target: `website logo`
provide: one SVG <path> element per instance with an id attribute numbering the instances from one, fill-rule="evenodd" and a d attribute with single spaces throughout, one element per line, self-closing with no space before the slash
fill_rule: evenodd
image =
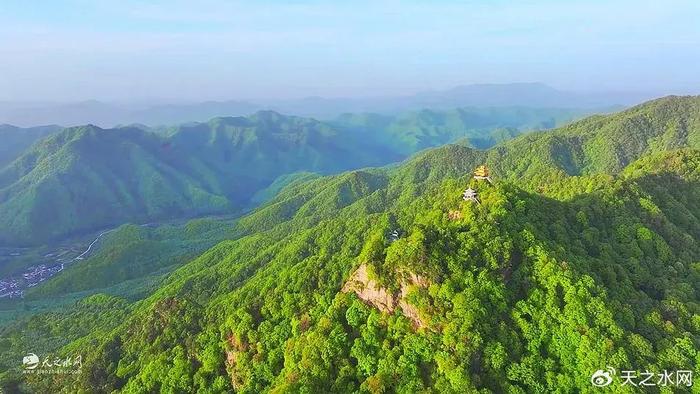
<path id="1" fill-rule="evenodd" d="M 601 369 L 594 372 L 591 378 L 591 384 L 596 387 L 605 387 L 611 384 L 613 380 L 613 376 L 615 375 L 615 369 L 608 366 L 606 371 Z"/>
<path id="2" fill-rule="evenodd" d="M 27 356 L 23 357 L 22 363 L 23 363 L 24 368 L 28 370 L 32 370 L 38 367 L 40 361 L 39 357 L 35 354 L 30 352 Z"/>
<path id="3" fill-rule="evenodd" d="M 72 356 L 70 355 L 64 358 L 60 357 L 50 356 L 40 357 L 34 353 L 29 353 L 22 358 L 23 372 L 25 374 L 75 374 L 79 373 L 82 367 L 82 356 L 78 355 Z"/>

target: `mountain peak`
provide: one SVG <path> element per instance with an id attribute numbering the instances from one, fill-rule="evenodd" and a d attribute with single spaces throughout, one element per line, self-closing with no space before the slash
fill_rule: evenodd
<path id="1" fill-rule="evenodd" d="M 265 110 L 260 110 L 254 113 L 251 117 L 252 118 L 263 120 L 276 121 L 283 118 L 287 118 L 290 116 L 284 115 L 274 110 L 267 109 Z"/>

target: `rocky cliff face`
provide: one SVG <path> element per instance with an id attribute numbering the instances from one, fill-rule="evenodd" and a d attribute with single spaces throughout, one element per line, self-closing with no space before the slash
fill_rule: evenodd
<path id="1" fill-rule="evenodd" d="M 387 289 L 380 286 L 376 281 L 369 278 L 367 264 L 362 264 L 350 277 L 343 287 L 342 291 L 346 293 L 353 292 L 362 300 L 383 312 L 388 313 L 393 313 L 397 306 L 401 309 L 402 313 L 407 317 L 412 320 L 416 328 L 422 328 L 426 326 L 425 322 L 421 320 L 418 309 L 407 300 L 411 286 L 428 287 L 428 280 L 412 272 L 404 273 L 400 286 L 400 291 L 395 295 Z"/>

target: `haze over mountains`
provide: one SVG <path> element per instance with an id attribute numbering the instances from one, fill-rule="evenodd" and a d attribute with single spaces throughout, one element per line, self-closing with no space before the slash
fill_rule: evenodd
<path id="1" fill-rule="evenodd" d="M 486 107 L 521 106 L 531 108 L 561 108 L 596 109 L 634 105 L 653 96 L 649 94 L 635 93 L 577 93 L 558 90 L 540 83 L 514 83 L 510 84 L 481 84 L 460 86 L 449 90 L 426 92 L 404 97 L 330 98 L 312 97 L 294 100 L 243 101 L 239 100 L 189 103 L 141 104 L 132 103 L 122 104 L 103 102 L 94 100 L 74 103 L 22 103 L 0 102 L 0 122 L 25 127 L 53 124 L 68 126 L 91 124 L 106 127 L 136 123 L 150 126 L 176 124 L 192 121 L 203 121 L 222 116 L 244 116 L 260 110 L 272 110 L 283 113 L 325 119 L 330 119 L 344 113 L 372 112 L 389 114 L 424 109 L 443 110 L 469 106 Z"/>

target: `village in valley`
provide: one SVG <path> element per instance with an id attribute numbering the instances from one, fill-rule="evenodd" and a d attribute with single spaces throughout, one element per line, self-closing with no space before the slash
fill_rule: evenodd
<path id="1" fill-rule="evenodd" d="M 33 260 L 37 262 L 27 267 L 23 271 L 0 277 L 0 299 L 9 299 L 22 298 L 26 289 L 36 286 L 62 271 L 72 263 L 83 258 L 81 257 L 84 253 L 87 246 L 85 242 L 68 245 L 63 245 L 52 248 L 31 249 L 27 248 L 0 248 L 0 263 L 5 264 L 10 264 L 16 260 Z"/>

